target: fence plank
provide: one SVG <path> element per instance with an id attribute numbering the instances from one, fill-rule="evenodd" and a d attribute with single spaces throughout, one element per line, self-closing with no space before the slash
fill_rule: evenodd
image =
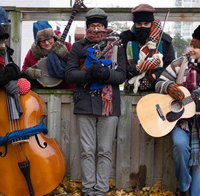
<path id="1" fill-rule="evenodd" d="M 117 130 L 117 143 L 116 162 L 116 186 L 120 186 L 122 188 L 128 188 L 129 184 L 130 166 L 130 140 L 131 120 L 131 116 L 132 106 L 131 108 L 132 102 L 132 97 L 130 96 L 125 96 L 121 97 L 121 117 L 119 118 L 119 122 Z"/>
<path id="2" fill-rule="evenodd" d="M 76 117 L 73 113 L 74 104 L 73 101 L 73 96 L 71 96 L 71 105 L 70 109 L 71 113 L 70 128 L 70 179 L 74 180 L 79 179 L 81 179 L 81 171 L 80 154 L 80 147 L 79 136 L 76 125 Z"/>

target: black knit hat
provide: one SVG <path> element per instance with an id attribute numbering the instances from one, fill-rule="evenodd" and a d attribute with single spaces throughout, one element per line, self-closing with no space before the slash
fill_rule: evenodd
<path id="1" fill-rule="evenodd" d="M 87 28 L 88 28 L 90 24 L 95 23 L 99 23 L 103 24 L 106 29 L 108 24 L 107 18 L 107 14 L 101 9 L 99 8 L 95 8 L 90 10 L 86 13 L 85 19 L 86 17 L 86 24 Z"/>
<path id="2" fill-rule="evenodd" d="M 154 20 L 154 15 L 155 9 L 151 6 L 147 4 L 141 4 L 137 6 L 136 7 L 131 9 L 131 11 L 133 14 L 133 21 L 134 23 L 139 22 L 153 22 Z"/>
<path id="3" fill-rule="evenodd" d="M 194 31 L 192 35 L 193 39 L 191 41 L 190 45 L 191 45 L 196 48 L 200 48 L 200 24 Z"/>
<path id="4" fill-rule="evenodd" d="M 4 26 L 0 24 L 0 39 L 8 39 L 9 37 L 9 35 L 5 30 Z"/>

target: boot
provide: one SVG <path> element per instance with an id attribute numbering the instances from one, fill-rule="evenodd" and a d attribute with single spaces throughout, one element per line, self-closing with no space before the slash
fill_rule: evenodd
<path id="1" fill-rule="evenodd" d="M 190 196 L 189 191 L 190 190 L 188 190 L 184 192 L 180 191 L 180 192 L 179 196 Z"/>

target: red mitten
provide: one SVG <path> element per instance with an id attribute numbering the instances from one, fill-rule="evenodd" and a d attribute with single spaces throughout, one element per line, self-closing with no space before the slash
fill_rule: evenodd
<path id="1" fill-rule="evenodd" d="M 24 94 L 28 93 L 31 87 L 31 86 L 30 82 L 26 79 L 25 78 L 21 78 L 19 79 L 18 79 L 17 83 L 18 85 L 19 93 L 23 95 Z"/>
<path id="2" fill-rule="evenodd" d="M 182 100 L 184 98 L 184 94 L 176 83 L 172 83 L 168 85 L 167 90 L 169 95 L 176 100 Z"/>

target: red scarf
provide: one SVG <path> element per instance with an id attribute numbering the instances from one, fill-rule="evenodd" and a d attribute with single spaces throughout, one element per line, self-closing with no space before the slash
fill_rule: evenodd
<path id="1" fill-rule="evenodd" d="M 5 56 L 0 56 L 0 69 L 4 69 L 5 64 L 4 57 Z"/>
<path id="2" fill-rule="evenodd" d="M 108 34 L 109 34 L 114 30 L 110 29 L 106 29 L 97 31 L 87 29 L 86 32 L 86 39 L 87 39 L 92 42 L 99 42 L 103 40 L 104 38 L 108 36 Z"/>
<path id="3" fill-rule="evenodd" d="M 111 85 L 105 85 L 105 86 L 102 90 L 102 99 L 103 103 L 102 112 L 102 116 L 108 116 L 113 113 L 112 98 L 113 98 L 112 87 Z M 98 31 L 95 31 L 87 29 L 86 32 L 86 39 L 87 39 L 92 42 L 99 42 L 103 40 L 104 38 L 108 36 L 108 34 L 112 32 L 114 30 L 110 29 L 106 29 Z M 105 59 L 111 58 L 112 53 L 112 49 L 110 49 L 104 56 Z M 112 41 L 111 41 L 106 45 L 108 46 L 110 45 Z"/>
<path id="4" fill-rule="evenodd" d="M 191 94 L 192 92 L 197 85 L 197 71 L 194 69 L 192 68 L 196 66 L 195 65 L 191 63 L 189 63 L 188 68 L 189 66 L 189 70 L 186 78 L 186 87 L 190 92 Z"/>

